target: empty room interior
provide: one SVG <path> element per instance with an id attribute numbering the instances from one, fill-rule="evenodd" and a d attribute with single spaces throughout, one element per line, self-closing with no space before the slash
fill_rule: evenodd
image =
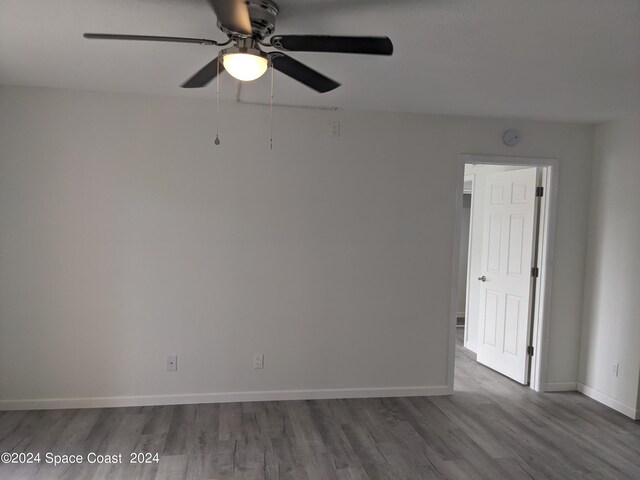
<path id="1" fill-rule="evenodd" d="M 640 479 L 640 0 L 182 0 L 0 0 L 0 480 L 138 479 L 161 480 Z"/>

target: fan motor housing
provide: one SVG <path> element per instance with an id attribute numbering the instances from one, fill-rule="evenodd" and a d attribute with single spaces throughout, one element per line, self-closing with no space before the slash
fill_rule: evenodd
<path id="1" fill-rule="evenodd" d="M 271 35 L 275 30 L 276 22 L 276 18 L 279 12 L 279 8 L 277 4 L 270 0 L 245 0 L 249 13 L 253 34 L 253 38 L 257 38 L 261 40 Z M 245 38 L 248 36 L 242 33 L 233 31 L 218 22 L 218 27 L 229 36 L 239 38 Z"/>

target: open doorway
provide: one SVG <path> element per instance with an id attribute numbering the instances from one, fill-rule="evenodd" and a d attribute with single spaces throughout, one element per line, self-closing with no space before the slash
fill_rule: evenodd
<path id="1" fill-rule="evenodd" d="M 534 390 L 543 391 L 545 375 L 548 313 L 557 186 L 557 162 L 553 160 L 507 157 L 463 155 L 459 160 L 454 263 L 454 281 L 452 287 L 452 328 L 450 351 L 450 380 L 453 385 L 456 340 L 466 356 L 460 358 L 477 362 L 523 385 L 530 385 Z"/>

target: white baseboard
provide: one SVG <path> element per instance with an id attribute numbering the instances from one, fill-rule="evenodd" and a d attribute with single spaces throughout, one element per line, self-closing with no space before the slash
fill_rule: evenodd
<path id="1" fill-rule="evenodd" d="M 554 392 L 573 391 L 577 391 L 577 382 L 549 382 L 545 384 L 545 392 Z"/>
<path id="2" fill-rule="evenodd" d="M 337 389 L 313 390 L 291 390 L 192 394 L 137 396 L 101 397 L 31 399 L 11 400 L 0 400 L 0 411 L 13 410 L 30 410 L 53 409 L 126 407 L 164 405 L 242 402 L 326 399 L 349 398 L 365 398 L 419 396 L 434 396 L 449 395 L 453 393 L 453 389 L 447 386 L 436 386 L 432 387 L 401 387 L 379 388 Z"/>
<path id="3" fill-rule="evenodd" d="M 587 396 L 619 412 L 635 420 L 640 419 L 640 411 L 632 407 L 628 406 L 613 398 L 588 386 L 581 383 L 577 383 L 577 390 Z"/>

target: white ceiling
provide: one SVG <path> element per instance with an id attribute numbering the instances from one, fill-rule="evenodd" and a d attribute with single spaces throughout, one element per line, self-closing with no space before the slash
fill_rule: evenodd
<path id="1" fill-rule="evenodd" d="M 393 58 L 309 53 L 292 55 L 343 84 L 337 91 L 320 95 L 276 73 L 276 103 L 366 109 L 594 122 L 627 115 L 640 110 L 640 0 L 281 0 L 277 33 L 353 34 L 388 35 L 396 44 Z M 216 55 L 217 48 L 197 45 L 137 42 L 91 41 L 82 38 L 82 32 L 99 32 L 225 38 L 215 27 L 216 20 L 205 0 L 0 0 L 0 83 L 111 91 L 212 97 L 215 87 L 185 92 L 179 85 Z M 268 102 L 268 77 L 242 87 L 243 100 Z M 228 76 L 222 82 L 224 98 L 235 98 L 236 87 Z"/>

